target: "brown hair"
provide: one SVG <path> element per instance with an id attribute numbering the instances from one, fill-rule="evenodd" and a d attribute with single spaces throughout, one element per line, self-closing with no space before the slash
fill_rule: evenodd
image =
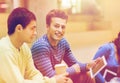
<path id="1" fill-rule="evenodd" d="M 50 11 L 46 16 L 46 24 L 49 25 L 50 25 L 52 17 L 58 17 L 64 19 L 66 19 L 67 22 L 68 18 L 68 15 L 62 10 L 56 9 L 54 9 Z"/>
<path id="2" fill-rule="evenodd" d="M 34 14 L 32 12 L 25 8 L 19 7 L 15 9 L 10 13 L 10 14 L 8 18 L 7 24 L 8 28 L 8 35 L 10 35 L 14 33 L 15 29 L 15 27 L 19 24 L 21 24 L 24 29 L 28 24 L 29 24 L 31 20 L 36 20 L 36 18 Z"/>

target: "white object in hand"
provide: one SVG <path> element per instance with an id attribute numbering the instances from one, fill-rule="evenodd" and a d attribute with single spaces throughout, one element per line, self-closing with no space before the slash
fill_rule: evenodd
<path id="1" fill-rule="evenodd" d="M 66 64 L 57 64 L 56 63 L 55 68 L 56 75 L 62 74 L 66 72 L 66 67 L 67 69 Z"/>

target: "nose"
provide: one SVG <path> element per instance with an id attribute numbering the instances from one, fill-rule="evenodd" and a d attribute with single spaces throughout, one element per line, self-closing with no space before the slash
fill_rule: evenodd
<path id="1" fill-rule="evenodd" d="M 35 37 L 37 35 L 37 31 L 35 29 L 34 33 Z"/>
<path id="2" fill-rule="evenodd" d="M 61 25 L 58 29 L 59 32 L 62 32 L 62 28 Z"/>

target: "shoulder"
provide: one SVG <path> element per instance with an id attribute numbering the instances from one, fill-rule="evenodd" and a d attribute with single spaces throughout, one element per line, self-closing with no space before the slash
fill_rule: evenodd
<path id="1" fill-rule="evenodd" d="M 111 50 L 114 49 L 114 43 L 111 42 L 107 43 L 106 43 L 99 47 L 107 50 Z"/>
<path id="2" fill-rule="evenodd" d="M 60 44 L 69 44 L 67 40 L 64 38 L 63 37 L 60 41 Z"/>
<path id="3" fill-rule="evenodd" d="M 69 44 L 65 38 L 62 38 L 59 43 L 58 46 L 59 48 L 65 50 L 66 49 L 70 49 L 70 45 Z"/>
<path id="4" fill-rule="evenodd" d="M 6 52 L 9 48 L 10 50 L 10 45 L 8 37 L 4 37 L 0 39 L 0 51 L 6 50 Z"/>
<path id="5" fill-rule="evenodd" d="M 37 39 L 33 44 L 33 46 L 38 46 L 47 45 L 48 43 L 46 35 L 43 35 L 43 36 Z"/>
<path id="6" fill-rule="evenodd" d="M 33 44 L 31 48 L 31 50 L 39 50 L 47 48 L 50 46 L 48 41 L 46 37 L 44 36 L 42 36 L 42 37 L 36 40 Z"/>
<path id="7" fill-rule="evenodd" d="M 23 43 L 23 46 L 22 44 L 21 49 L 26 51 L 30 50 L 30 48 L 27 43 Z"/>
<path id="8" fill-rule="evenodd" d="M 23 43 L 23 44 L 20 49 L 21 52 L 22 50 L 22 54 L 26 56 L 22 56 L 20 57 L 28 58 L 32 56 L 30 48 L 27 43 Z"/>
<path id="9" fill-rule="evenodd" d="M 8 38 L 6 37 L 4 37 L 0 39 L 0 46 L 6 46 L 4 45 L 8 44 Z"/>

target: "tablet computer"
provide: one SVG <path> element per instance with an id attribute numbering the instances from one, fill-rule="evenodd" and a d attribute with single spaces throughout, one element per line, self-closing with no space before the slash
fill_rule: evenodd
<path id="1" fill-rule="evenodd" d="M 106 60 L 104 56 L 100 57 L 102 58 L 94 67 L 90 68 L 90 74 L 93 79 L 107 64 Z"/>
<path id="2" fill-rule="evenodd" d="M 105 69 L 103 76 L 103 78 L 106 78 L 108 74 L 109 75 L 114 76 L 114 77 L 117 76 L 117 73 L 114 72 L 108 69 Z"/>

